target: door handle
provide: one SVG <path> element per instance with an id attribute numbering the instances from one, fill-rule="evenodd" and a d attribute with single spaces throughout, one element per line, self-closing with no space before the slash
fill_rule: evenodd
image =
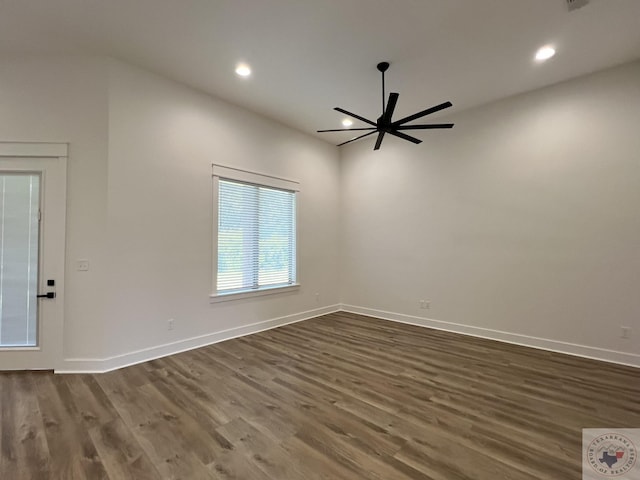
<path id="1" fill-rule="evenodd" d="M 37 298 L 43 298 L 52 299 L 56 297 L 56 293 L 54 292 L 48 292 L 44 294 L 39 294 L 38 293 Z"/>

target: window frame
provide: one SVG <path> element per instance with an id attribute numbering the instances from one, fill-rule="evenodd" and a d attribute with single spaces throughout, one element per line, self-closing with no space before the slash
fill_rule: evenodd
<path id="1" fill-rule="evenodd" d="M 213 233 L 212 256 L 212 292 L 210 296 L 210 303 L 215 303 L 281 293 L 297 290 L 300 286 L 298 273 L 299 257 L 298 205 L 300 186 L 298 181 L 217 164 L 212 164 L 212 173 L 213 192 L 212 201 L 213 209 L 212 214 Z M 288 285 L 267 286 L 255 289 L 227 292 L 217 292 L 218 261 L 218 235 L 219 213 L 219 183 L 221 179 L 252 184 L 264 187 L 290 191 L 294 193 L 295 207 L 295 283 Z"/>

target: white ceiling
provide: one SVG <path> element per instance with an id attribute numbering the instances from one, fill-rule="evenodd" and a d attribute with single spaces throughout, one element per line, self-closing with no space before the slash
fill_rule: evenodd
<path id="1" fill-rule="evenodd" d="M 46 53 L 75 53 L 106 54 L 137 64 L 331 142 L 345 141 L 351 134 L 314 134 L 320 128 L 339 128 L 343 116 L 331 108 L 338 106 L 375 120 L 381 113 L 380 77 L 375 65 L 382 60 L 392 62 L 387 75 L 387 90 L 401 93 L 394 118 L 399 118 L 450 99 L 456 111 L 640 58 L 640 0 L 592 0 L 588 6 L 569 13 L 564 0 L 0 0 L 0 54 Z M 537 48 L 547 43 L 555 44 L 559 54 L 544 65 L 532 61 Z M 255 73 L 247 80 L 235 76 L 234 67 L 240 59 L 249 63 Z M 415 132 L 416 136 L 424 139 L 431 132 Z"/>

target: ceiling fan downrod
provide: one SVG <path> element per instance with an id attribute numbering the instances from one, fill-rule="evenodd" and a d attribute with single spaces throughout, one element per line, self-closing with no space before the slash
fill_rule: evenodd
<path id="1" fill-rule="evenodd" d="M 385 90 L 385 73 L 388 69 L 390 65 L 390 63 L 386 62 L 381 62 L 377 64 L 377 69 L 381 72 L 382 76 L 382 112 L 384 112 L 385 108 L 385 97 L 386 99 Z"/>

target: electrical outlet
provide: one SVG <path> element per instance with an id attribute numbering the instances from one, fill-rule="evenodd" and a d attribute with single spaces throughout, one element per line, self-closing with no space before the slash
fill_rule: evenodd
<path id="1" fill-rule="evenodd" d="M 631 337 L 631 331 L 632 331 L 631 327 L 625 326 L 621 326 L 621 331 L 620 338 L 626 339 L 630 339 Z"/>
<path id="2" fill-rule="evenodd" d="M 85 259 L 81 259 L 76 261 L 76 270 L 79 271 L 88 271 L 89 269 L 89 261 Z"/>
<path id="3" fill-rule="evenodd" d="M 315 293 L 315 297 L 316 303 L 319 303 L 320 301 L 320 295 L 319 293 Z"/>
<path id="4" fill-rule="evenodd" d="M 167 323 L 167 329 L 169 330 L 173 330 L 174 328 L 174 319 L 169 319 Z"/>
<path id="5" fill-rule="evenodd" d="M 430 301 L 424 300 L 419 300 L 419 308 L 422 309 L 429 309 L 430 307 Z"/>

